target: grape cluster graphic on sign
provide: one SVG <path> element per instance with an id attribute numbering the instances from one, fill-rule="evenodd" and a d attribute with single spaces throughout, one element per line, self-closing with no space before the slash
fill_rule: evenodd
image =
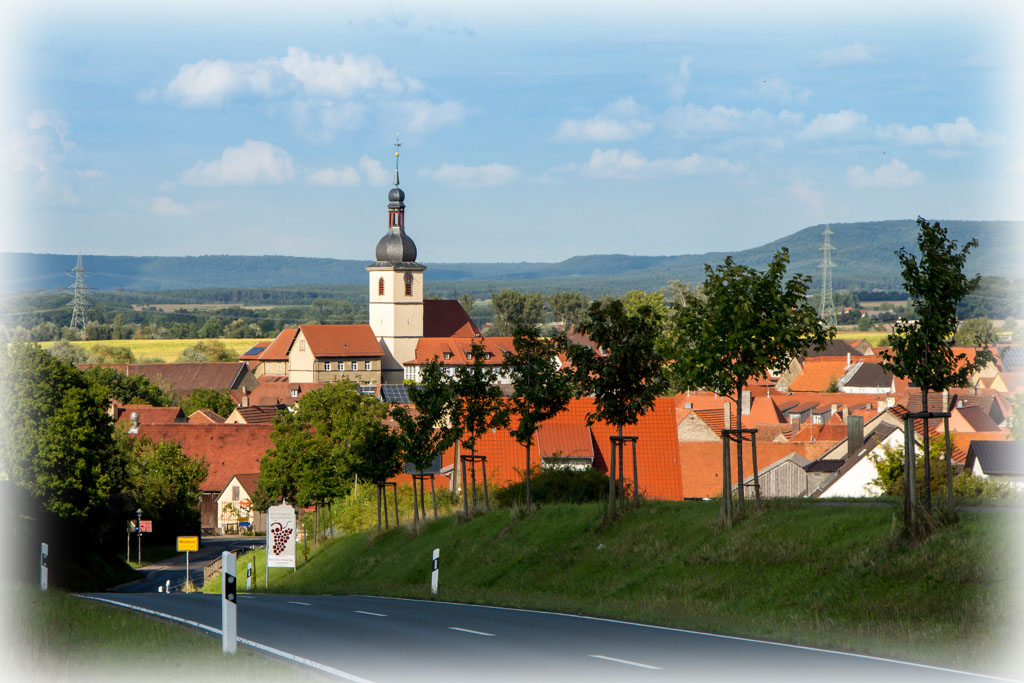
<path id="1" fill-rule="evenodd" d="M 280 523 L 274 523 L 270 528 L 273 543 L 272 548 L 273 555 L 282 555 L 287 547 L 288 541 L 294 529 L 290 528 L 286 528 Z"/>

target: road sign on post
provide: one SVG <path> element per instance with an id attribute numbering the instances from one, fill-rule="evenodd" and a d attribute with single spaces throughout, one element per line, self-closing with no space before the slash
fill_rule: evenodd
<path id="1" fill-rule="evenodd" d="M 295 510 L 289 505 L 271 506 L 268 511 L 267 556 L 267 567 L 289 567 L 294 569 L 296 564 L 295 555 L 295 537 L 296 523 Z"/>
<path id="2" fill-rule="evenodd" d="M 199 551 L 199 536 L 178 536 L 176 539 L 176 548 L 178 552 L 186 552 L 186 569 L 184 585 L 187 591 L 190 583 L 189 556 L 190 551 Z"/>
<path id="3" fill-rule="evenodd" d="M 41 543 L 40 568 L 40 586 L 41 590 L 46 591 L 48 587 L 48 543 Z"/>
<path id="4" fill-rule="evenodd" d="M 232 553 L 225 550 L 222 554 L 222 649 L 224 653 L 235 654 L 237 645 L 237 608 L 236 575 L 236 556 Z"/>
<path id="5" fill-rule="evenodd" d="M 146 533 L 150 533 L 153 531 L 152 526 L 152 520 L 141 520 L 141 532 Z"/>
<path id="6" fill-rule="evenodd" d="M 439 557 L 439 548 L 435 548 L 433 551 L 431 581 L 431 593 L 436 595 L 438 590 Z"/>

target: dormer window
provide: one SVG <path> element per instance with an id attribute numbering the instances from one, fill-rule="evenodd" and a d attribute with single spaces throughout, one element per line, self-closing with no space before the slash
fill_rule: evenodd
<path id="1" fill-rule="evenodd" d="M 492 355 L 490 352 L 486 352 L 484 355 L 485 360 L 490 360 L 492 356 Z"/>
<path id="2" fill-rule="evenodd" d="M 472 360 L 472 356 L 471 352 L 468 352 L 464 355 L 466 355 L 466 359 L 467 361 Z"/>
<path id="3" fill-rule="evenodd" d="M 292 398 L 297 398 L 299 393 L 299 389 L 292 389 L 290 393 Z"/>
<path id="4" fill-rule="evenodd" d="M 443 355 L 445 361 L 446 360 L 451 360 L 453 354 L 450 352 L 445 351 Z"/>

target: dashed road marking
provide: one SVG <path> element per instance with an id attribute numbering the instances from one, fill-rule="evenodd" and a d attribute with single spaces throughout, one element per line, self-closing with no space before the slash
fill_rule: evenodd
<path id="1" fill-rule="evenodd" d="M 661 670 L 662 668 L 657 666 L 645 664 L 628 660 L 611 657 L 600 655 L 596 655 L 590 654 L 589 657 L 618 663 L 632 666 L 650 670 Z"/>
<path id="2" fill-rule="evenodd" d="M 288 601 L 289 604 L 293 604 L 307 606 L 312 606 L 310 605 L 312 604 L 303 602 L 295 601 Z"/>
<path id="3" fill-rule="evenodd" d="M 448 629 L 462 632 L 489 637 L 494 637 L 496 634 L 458 627 L 450 626 Z"/>
<path id="4" fill-rule="evenodd" d="M 354 610 L 354 613 L 357 613 L 371 616 L 380 617 L 385 617 L 389 615 L 379 613 L 360 610 Z"/>

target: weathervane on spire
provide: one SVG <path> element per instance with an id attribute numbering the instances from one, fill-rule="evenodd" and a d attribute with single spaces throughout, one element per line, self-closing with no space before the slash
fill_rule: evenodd
<path id="1" fill-rule="evenodd" d="M 399 184 L 399 170 L 398 166 L 399 162 L 399 149 L 401 145 L 398 132 L 396 132 L 396 139 L 394 145 L 396 149 L 395 154 L 395 178 L 394 185 L 397 187 Z"/>

